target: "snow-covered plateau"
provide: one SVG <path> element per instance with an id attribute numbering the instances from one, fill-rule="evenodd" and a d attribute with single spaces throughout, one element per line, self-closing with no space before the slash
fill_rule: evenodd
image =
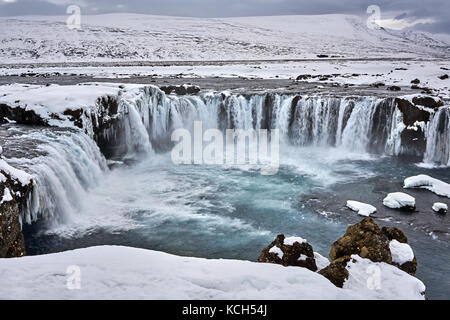
<path id="1" fill-rule="evenodd" d="M 0 56 L 2 63 L 9 63 L 115 61 L 150 61 L 229 60 L 317 58 L 317 55 L 327 55 L 332 58 L 431 58 L 448 58 L 450 39 L 426 33 L 409 31 L 405 32 L 382 29 L 371 30 L 367 27 L 365 18 L 351 15 L 281 16 L 208 19 L 172 17 L 131 14 L 110 14 L 106 15 L 83 15 L 81 30 L 71 30 L 66 25 L 66 16 L 36 16 L 0 18 L 0 41 L 1 45 Z"/>

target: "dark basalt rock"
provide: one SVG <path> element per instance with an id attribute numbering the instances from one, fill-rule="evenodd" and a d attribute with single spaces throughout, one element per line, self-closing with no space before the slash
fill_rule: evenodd
<path id="1" fill-rule="evenodd" d="M 19 124 L 32 125 L 40 125 L 45 126 L 48 124 L 41 117 L 31 110 L 26 110 L 20 106 L 14 107 L 4 104 L 0 104 L 0 124 L 8 122 L 7 119 L 15 122 Z"/>
<path id="2" fill-rule="evenodd" d="M 403 99 L 396 98 L 395 100 L 397 104 L 398 108 L 399 108 L 403 115 L 403 123 L 407 126 L 413 126 L 416 121 L 422 121 L 426 122 L 430 121 L 430 114 L 427 110 L 422 110 L 407 100 Z M 424 103 L 425 100 L 416 100 L 418 102 Z M 428 102 L 430 100 L 426 100 Z"/>
<path id="3" fill-rule="evenodd" d="M 363 258 L 369 259 L 375 262 L 382 262 L 391 263 L 392 261 L 391 253 L 389 247 L 389 240 L 386 235 L 383 234 L 377 224 L 370 218 L 366 218 L 360 222 L 350 227 L 349 226 L 345 235 L 332 244 L 331 250 L 329 255 L 332 261 L 345 256 L 351 256 L 352 254 L 356 254 Z"/>
<path id="4" fill-rule="evenodd" d="M 194 95 L 200 92 L 200 87 L 192 85 L 186 85 L 176 86 L 171 85 L 167 86 L 161 86 L 160 89 L 166 94 L 170 94 L 174 92 L 178 95 L 184 95 L 188 94 L 190 95 Z"/>
<path id="5" fill-rule="evenodd" d="M 395 91 L 401 91 L 401 88 L 398 86 L 390 86 L 386 88 L 388 89 L 386 90 Z"/>
<path id="6" fill-rule="evenodd" d="M 294 242 L 292 246 L 290 245 L 285 245 L 284 243 L 285 235 L 278 235 L 276 239 L 267 247 L 262 251 L 260 257 L 258 258 L 258 262 L 280 264 L 284 266 L 294 266 L 303 267 L 308 269 L 312 271 L 316 271 L 317 267 L 315 261 L 313 249 L 308 243 L 304 243 Z M 274 246 L 279 248 L 283 253 L 282 259 L 275 253 L 269 252 Z M 302 255 L 304 259 L 299 259 Z"/>
<path id="7" fill-rule="evenodd" d="M 395 239 L 401 243 L 408 243 L 407 238 L 403 232 L 403 231 L 397 228 L 391 227 L 383 227 L 381 230 L 383 234 L 387 236 L 387 237 L 390 241 Z"/>
<path id="8" fill-rule="evenodd" d="M 448 74 L 443 74 L 445 75 L 439 76 L 439 79 L 444 80 L 449 78 Z"/>
<path id="9" fill-rule="evenodd" d="M 348 270 L 346 268 L 347 263 L 351 260 L 350 256 L 344 256 L 333 261 L 326 267 L 318 272 L 318 273 L 322 275 L 329 280 L 337 287 L 342 288 L 345 281 L 349 276 Z"/>
<path id="10" fill-rule="evenodd" d="M 369 86 L 377 88 L 385 86 L 386 85 L 382 82 L 376 82 L 374 83 Z"/>
<path id="11" fill-rule="evenodd" d="M 312 77 L 310 74 L 306 74 L 302 75 L 299 75 L 296 79 L 297 81 L 304 80 L 308 79 Z"/>
<path id="12" fill-rule="evenodd" d="M 337 286 L 342 287 L 349 274 L 346 268 L 347 264 L 351 259 L 352 254 L 358 255 L 363 258 L 369 259 L 374 262 L 382 262 L 391 264 L 412 275 L 416 274 L 417 268 L 417 260 L 415 256 L 413 261 L 399 265 L 393 262 L 390 247 L 390 241 L 396 240 L 402 243 L 407 243 L 407 238 L 401 230 L 396 228 L 389 228 L 385 227 L 381 229 L 378 226 L 371 218 L 366 218 L 358 223 L 349 227 L 345 235 L 333 243 L 330 253 L 331 263 L 325 268 L 317 272 L 324 276 Z"/>
<path id="13" fill-rule="evenodd" d="M 421 106 L 434 109 L 442 105 L 441 101 L 436 102 L 432 97 L 414 97 L 412 101 L 413 103 L 407 100 L 399 98 L 395 99 L 397 106 L 402 113 L 404 123 L 407 127 L 412 126 L 417 122 L 422 122 L 429 123 L 431 113 L 416 106 Z M 408 155 L 421 156 L 425 153 L 426 147 L 426 140 L 425 133 L 419 126 L 416 130 L 405 129 L 401 134 L 401 138 L 403 151 L 403 154 Z"/>
<path id="14" fill-rule="evenodd" d="M 24 239 L 21 229 L 19 218 L 20 213 L 27 204 L 27 199 L 32 191 L 33 185 L 32 183 L 24 186 L 19 182 L 13 179 L 4 171 L 0 170 L 0 174 L 7 178 L 5 182 L 0 182 L 0 201 L 2 198 L 6 188 L 8 188 L 13 199 L 9 201 L 5 201 L 0 204 L 0 258 L 20 257 L 26 255 Z"/>
<path id="15" fill-rule="evenodd" d="M 440 209 L 437 211 L 435 211 L 439 214 L 443 215 L 447 214 L 447 210 L 443 208 L 441 209 Z"/>
<path id="16" fill-rule="evenodd" d="M 436 101 L 433 97 L 425 96 L 421 96 L 423 97 L 415 97 L 411 100 L 414 104 L 415 105 L 423 106 L 427 108 L 435 109 L 440 107 L 443 106 L 443 102 L 439 100 L 440 101 Z"/>

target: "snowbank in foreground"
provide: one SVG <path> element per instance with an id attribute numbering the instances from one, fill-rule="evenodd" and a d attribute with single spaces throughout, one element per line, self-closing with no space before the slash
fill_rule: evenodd
<path id="1" fill-rule="evenodd" d="M 2 272 L 2 284 L 0 288 L 0 299 L 423 299 L 419 292 L 425 288 L 420 281 L 397 268 L 383 263 L 376 264 L 381 270 L 381 285 L 373 290 L 367 286 L 372 275 L 366 271 L 371 261 L 354 256 L 359 261 L 351 264 L 350 277 L 343 289 L 337 288 L 324 277 L 305 268 L 293 267 L 234 260 L 211 260 L 187 257 L 181 257 L 149 250 L 114 246 L 103 246 L 46 255 L 0 260 L 0 268 Z M 81 290 L 69 290 L 66 286 L 67 277 L 66 272 L 67 268 L 74 265 L 79 266 L 81 271 Z"/>
<path id="2" fill-rule="evenodd" d="M 440 180 L 434 178 L 427 175 L 417 175 L 419 176 L 414 176 L 404 179 L 404 188 L 421 188 L 426 189 L 438 195 L 450 198 L 450 184 L 444 182 Z"/>

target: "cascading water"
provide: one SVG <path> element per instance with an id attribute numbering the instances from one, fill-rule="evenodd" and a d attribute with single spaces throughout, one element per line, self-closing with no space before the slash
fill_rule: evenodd
<path id="1" fill-rule="evenodd" d="M 191 129 L 195 120 L 202 121 L 203 128 L 236 129 L 279 129 L 282 142 L 293 148 L 310 146 L 334 147 L 353 152 L 398 155 L 402 153 L 402 142 L 401 133 L 405 128 L 402 115 L 393 98 L 380 99 L 373 97 L 322 97 L 267 93 L 246 95 L 227 92 L 187 96 L 167 95 L 157 87 L 149 86 L 139 89 L 122 92 L 118 98 L 118 121 L 98 133 L 104 144 L 111 148 L 121 147 L 115 156 L 121 159 L 142 159 L 155 152 L 168 152 L 173 144 L 170 139 L 172 131 L 179 128 Z M 65 222 L 76 215 L 85 192 L 98 181 L 106 166 L 105 159 L 92 139 L 79 131 L 64 131 L 38 130 L 28 134 L 30 139 L 40 140 L 40 151 L 46 155 L 16 162 L 18 166 L 35 175 L 38 193 L 29 204 L 22 218 L 28 223 L 36 220 L 39 215 L 50 221 Z M 427 147 L 424 162 L 450 166 L 449 119 L 449 108 L 441 108 L 432 118 L 428 125 L 427 138 Z M 84 129 L 94 136 L 92 127 Z"/>
<path id="2" fill-rule="evenodd" d="M 97 127 L 86 119 L 83 123 L 87 136 L 80 130 L 48 128 L 23 129 L 15 144 L 21 146 L 27 140 L 35 149 L 33 156 L 8 160 L 11 164 L 32 174 L 37 182 L 22 220 L 27 223 L 42 219 L 52 224 L 44 232 L 34 224 L 26 231 L 28 253 L 37 254 L 97 245 L 114 244 L 161 250 L 170 253 L 203 257 L 255 260 L 260 249 L 267 245 L 277 233 L 304 236 L 325 256 L 332 242 L 342 235 L 348 225 L 361 219 L 342 209 L 345 200 L 352 199 L 378 204 L 379 214 L 383 215 L 379 197 L 392 186 L 392 181 L 400 181 L 407 176 L 421 173 L 423 169 L 413 163 L 397 161 L 396 157 L 379 159 L 365 153 L 400 155 L 403 151 L 403 115 L 393 98 L 361 97 L 323 97 L 268 93 L 244 94 L 228 92 L 217 93 L 213 92 L 192 96 L 167 95 L 156 87 L 148 87 L 121 92 L 117 99 L 117 114 L 107 114 L 113 120 L 103 127 Z M 264 176 L 254 172 L 212 165 L 175 166 L 171 161 L 168 152 L 173 144 L 170 138 L 173 130 L 179 128 L 192 129 L 195 120 L 202 121 L 203 128 L 234 129 L 279 129 L 282 140 L 279 175 Z M 435 259 L 441 259 L 443 243 L 429 245 L 429 231 L 445 238 L 447 225 L 429 220 L 433 215 L 427 214 L 417 219 L 389 213 L 388 220 L 406 230 L 424 270 L 436 270 L 422 277 L 440 297 L 442 271 Z M 449 166 L 449 108 L 441 108 L 432 117 L 426 128 L 427 147 L 425 161 Z M 101 151 L 108 158 L 120 160 L 134 159 L 140 161 L 109 170 Z M 323 204 L 327 209 L 316 212 L 308 208 L 304 199 L 312 199 L 311 203 Z M 431 175 L 438 174 L 449 181 L 448 170 L 426 169 Z"/>
<path id="3" fill-rule="evenodd" d="M 63 224 L 70 223 L 78 214 L 89 189 L 97 185 L 107 169 L 106 160 L 93 140 L 79 130 L 41 129 L 21 129 L 19 132 L 22 145 L 29 143 L 28 151 L 34 155 L 30 157 L 7 159 L 10 164 L 31 174 L 34 178 L 35 185 L 27 205 L 21 216 L 22 221 L 29 224 L 41 218 L 50 224 Z"/>
<path id="4" fill-rule="evenodd" d="M 149 150 L 153 147 L 157 150 L 168 151 L 171 145 L 170 137 L 172 130 L 180 128 L 192 129 L 193 121 L 202 121 L 204 128 L 235 129 L 279 129 L 282 141 L 297 146 L 329 146 L 338 147 L 358 152 L 371 152 L 382 154 L 397 155 L 401 153 L 401 132 L 404 128 L 401 113 L 395 105 L 394 99 L 378 99 L 373 97 L 345 98 L 327 97 L 300 97 L 292 95 L 266 94 L 257 94 L 249 95 L 225 93 L 210 93 L 199 96 L 182 96 L 166 95 L 156 87 L 147 87 L 136 94 L 122 96 L 120 112 L 123 119 L 118 126 L 113 126 L 102 133 L 107 145 L 124 145 L 122 155 Z"/>
<path id="5" fill-rule="evenodd" d="M 450 166 L 450 107 L 441 107 L 433 116 L 428 125 L 427 136 L 427 145 L 426 152 L 424 158 L 424 163 L 443 165 Z"/>

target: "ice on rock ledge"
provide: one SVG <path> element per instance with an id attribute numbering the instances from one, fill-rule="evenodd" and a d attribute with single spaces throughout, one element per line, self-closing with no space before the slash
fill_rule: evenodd
<path id="1" fill-rule="evenodd" d="M 444 212 L 444 213 L 448 211 L 448 206 L 446 204 L 442 203 L 434 203 L 432 209 L 434 210 L 432 211 L 439 212 Z"/>
<path id="2" fill-rule="evenodd" d="M 406 207 L 415 207 L 415 198 L 405 193 L 397 192 L 395 193 L 391 193 L 383 200 L 383 204 L 388 207 L 394 209 L 398 209 Z"/>
<path id="3" fill-rule="evenodd" d="M 347 207 L 356 212 L 360 215 L 362 216 L 366 216 L 367 217 L 376 212 L 377 209 L 373 206 L 372 205 L 356 201 L 349 200 L 346 205 Z"/>
<path id="4" fill-rule="evenodd" d="M 404 188 L 421 188 L 426 189 L 438 195 L 450 198 L 450 184 L 444 182 L 440 180 L 434 178 L 427 175 L 419 175 L 413 176 L 408 178 L 404 180 Z"/>
<path id="5" fill-rule="evenodd" d="M 400 264 L 398 265 L 402 265 L 407 262 L 413 261 L 414 257 L 414 254 L 412 248 L 406 243 L 401 243 L 395 239 L 391 241 L 389 245 L 392 257 L 392 262 Z"/>

